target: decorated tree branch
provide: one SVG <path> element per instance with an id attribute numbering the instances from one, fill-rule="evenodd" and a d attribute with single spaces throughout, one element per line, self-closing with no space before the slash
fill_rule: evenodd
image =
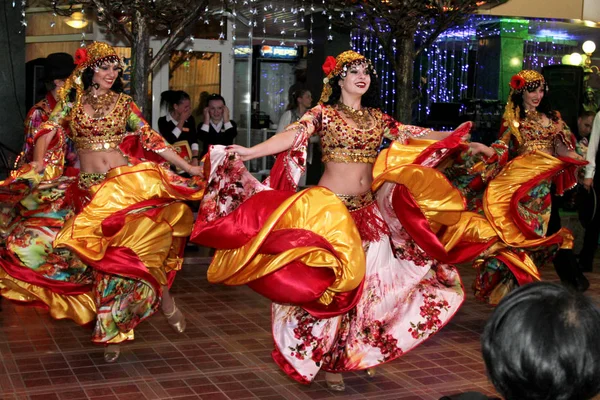
<path id="1" fill-rule="evenodd" d="M 70 15 L 77 7 L 81 6 L 92 11 L 96 14 L 98 23 L 104 26 L 108 32 L 123 36 L 130 43 L 132 58 L 131 83 L 131 95 L 138 104 L 142 106 L 144 111 L 148 112 L 148 74 L 152 72 L 164 58 L 168 56 L 186 37 L 186 32 L 201 19 L 207 18 L 209 0 L 155 0 L 151 1 L 141 0 L 48 0 L 54 11 L 61 15 Z M 165 39 L 159 50 L 155 54 L 150 54 L 150 36 Z"/>
<path id="2" fill-rule="evenodd" d="M 445 31 L 453 27 L 464 23 L 470 16 L 485 1 L 471 0 L 331 0 L 327 2 L 328 13 L 344 18 L 332 18 L 333 23 L 339 23 L 346 27 L 356 28 L 368 35 L 372 35 L 376 37 L 387 59 L 390 63 L 396 75 L 395 117 L 405 123 L 410 123 L 413 98 L 412 90 L 414 61 L 419 54 L 430 45 Z"/>

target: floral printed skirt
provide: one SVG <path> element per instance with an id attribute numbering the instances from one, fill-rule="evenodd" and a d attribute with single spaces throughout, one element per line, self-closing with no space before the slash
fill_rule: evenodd
<path id="1" fill-rule="evenodd" d="M 119 167 L 111 170 L 106 174 L 79 174 L 79 188 L 86 200 L 81 211 L 66 223 L 54 242 L 55 247 L 69 250 L 81 258 L 93 271 L 93 298 L 97 312 L 92 341 L 99 343 L 116 343 L 133 339 L 133 330 L 142 321 L 153 314 L 160 304 L 162 287 L 171 284 L 175 272 L 181 268 L 183 246 L 192 229 L 193 216 L 189 208 L 181 200 L 198 200 L 203 195 L 203 186 L 176 176 L 152 163 L 141 163 L 136 165 Z"/>
<path id="2" fill-rule="evenodd" d="M 403 152 L 399 158 L 392 154 L 395 164 L 382 160 L 384 168 L 375 167 L 382 184 L 373 183 L 372 190 L 361 195 L 336 195 L 325 187 L 317 186 L 297 192 L 288 190 L 283 178 L 275 174 L 274 182 L 283 184 L 272 188 L 270 179 L 261 184 L 248 172 L 239 158 L 220 145 L 209 152 L 207 187 L 191 237 L 194 242 L 217 249 L 207 273 L 208 282 L 232 285 L 247 285 L 272 301 L 272 330 L 275 346 L 273 359 L 287 375 L 299 382 L 309 384 L 320 370 L 336 372 L 366 369 L 392 360 L 409 351 L 440 330 L 458 310 L 464 299 L 464 290 L 457 270 L 450 265 L 433 260 L 413 238 L 427 229 L 408 231 L 398 217 L 406 212 L 406 198 L 419 204 L 412 210 L 426 210 L 429 215 L 443 215 L 446 210 L 461 210 L 463 200 L 435 170 L 414 165 L 415 151 Z M 418 228 L 428 225 L 420 211 L 411 224 Z M 444 186 L 432 191 L 434 180 Z M 291 164 L 290 179 L 296 176 Z"/>
<path id="3" fill-rule="evenodd" d="M 362 293 L 356 306 L 347 313 L 331 318 L 316 318 L 300 307 L 277 304 L 272 305 L 272 329 L 276 347 L 272 357 L 288 375 L 302 383 L 310 383 L 320 369 L 332 372 L 340 372 L 365 369 L 393 360 L 415 347 L 440 330 L 458 310 L 464 299 L 464 291 L 456 268 L 432 260 L 405 235 L 402 251 L 395 251 L 390 244 L 390 236 L 382 235 L 381 239 L 373 242 L 363 241 L 363 246 L 366 250 L 366 272 Z M 375 221 L 374 225 L 383 220 L 375 202 L 362 212 L 368 212 Z"/>

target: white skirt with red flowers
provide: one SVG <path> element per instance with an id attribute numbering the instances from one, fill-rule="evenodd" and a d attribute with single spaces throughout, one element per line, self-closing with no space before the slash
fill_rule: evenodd
<path id="1" fill-rule="evenodd" d="M 458 310 L 464 299 L 463 286 L 457 271 L 450 263 L 462 262 L 481 252 L 482 240 L 468 241 L 462 230 L 453 236 L 454 248 L 448 247 L 437 238 L 451 226 L 463 223 L 464 199 L 437 170 L 420 163 L 442 160 L 446 142 L 435 142 L 435 149 L 427 143 L 417 144 L 421 153 L 413 151 L 412 144 L 393 146 L 379 157 L 374 169 L 373 191 L 359 196 L 336 195 L 324 187 L 317 186 L 298 192 L 273 187 L 273 172 L 270 182 L 260 183 L 247 171 L 239 157 L 223 147 L 212 148 L 204 162 L 208 173 L 206 189 L 192 235 L 192 242 L 217 249 L 207 273 L 209 282 L 231 285 L 247 285 L 272 301 L 272 329 L 275 346 L 273 358 L 286 374 L 302 383 L 310 383 L 320 370 L 339 372 L 366 369 L 400 357 L 439 331 Z"/>
<path id="2" fill-rule="evenodd" d="M 320 369 L 330 372 L 341 372 L 366 369 L 392 360 L 403 355 L 440 330 L 458 310 L 464 299 L 464 292 L 460 278 L 455 268 L 432 259 L 398 226 L 394 226 L 399 241 L 394 252 L 388 235 L 384 235 L 376 241 L 363 241 L 366 255 L 366 271 L 362 291 L 356 306 L 347 313 L 330 318 L 317 318 L 300 307 L 273 303 L 272 308 L 272 331 L 276 347 L 272 357 L 289 376 L 302 383 L 310 383 Z M 383 218 L 374 202 L 374 207 L 368 207 L 371 218 L 377 221 Z"/>

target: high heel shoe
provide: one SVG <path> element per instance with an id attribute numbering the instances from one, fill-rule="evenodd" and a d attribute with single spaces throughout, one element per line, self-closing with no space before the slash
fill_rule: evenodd
<path id="1" fill-rule="evenodd" d="M 376 369 L 374 368 L 376 367 L 366 368 L 366 372 L 369 378 L 373 378 L 376 374 Z"/>
<path id="2" fill-rule="evenodd" d="M 333 391 L 345 391 L 345 386 L 342 375 L 333 373 L 326 372 L 325 378 L 328 388 Z"/>
<path id="3" fill-rule="evenodd" d="M 185 317 L 181 311 L 177 307 L 173 299 L 173 310 L 168 313 L 164 311 L 163 312 L 169 324 L 176 332 L 180 333 L 184 332 L 187 324 Z"/>
<path id="4" fill-rule="evenodd" d="M 120 345 L 118 344 L 107 344 L 104 350 L 104 359 L 107 363 L 111 363 L 116 362 L 120 355 Z"/>

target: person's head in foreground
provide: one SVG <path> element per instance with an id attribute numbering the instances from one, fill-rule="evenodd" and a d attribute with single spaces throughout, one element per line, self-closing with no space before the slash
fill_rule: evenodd
<path id="1" fill-rule="evenodd" d="M 501 395 L 507 400 L 545 400 L 590 399 L 600 392 L 600 309 L 591 299 L 557 284 L 546 282 L 537 282 L 520 287 L 505 297 L 497 306 L 486 325 L 481 339 L 483 356 L 490 380 Z"/>

